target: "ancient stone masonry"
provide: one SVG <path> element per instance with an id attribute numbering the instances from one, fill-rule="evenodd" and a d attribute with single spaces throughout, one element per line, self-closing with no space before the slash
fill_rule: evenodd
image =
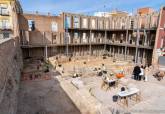
<path id="1" fill-rule="evenodd" d="M 23 65 L 22 62 L 21 51 L 19 47 L 18 46 L 18 41 L 17 41 L 13 39 L 8 39 L 5 41 L 1 41 L 0 46 L 0 108 L 1 114 L 16 114 L 17 106 L 17 94 L 19 87 L 19 83 L 21 71 Z"/>

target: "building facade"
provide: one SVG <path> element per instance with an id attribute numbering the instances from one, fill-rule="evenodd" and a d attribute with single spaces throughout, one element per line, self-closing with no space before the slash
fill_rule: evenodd
<path id="1" fill-rule="evenodd" d="M 162 7 L 160 11 L 159 20 L 158 19 L 159 23 L 159 26 L 158 24 L 156 36 L 155 45 L 153 53 L 153 58 L 152 62 L 155 64 L 157 64 L 159 60 L 160 55 L 161 56 L 165 56 L 164 52 L 165 54 L 165 7 Z"/>
<path id="2" fill-rule="evenodd" d="M 19 35 L 18 19 L 17 15 L 18 13 L 22 13 L 22 9 L 18 1 L 14 0 L 1 0 L 0 3 L 0 39 L 3 39 L 17 36 L 18 35 Z"/>
<path id="3" fill-rule="evenodd" d="M 124 15 L 105 17 L 89 16 L 78 14 L 67 13 L 63 13 L 58 16 L 43 15 L 37 14 L 24 14 L 20 16 L 20 22 L 21 27 L 20 27 L 22 38 L 22 46 L 23 50 L 28 50 L 24 52 L 24 57 L 41 57 L 60 56 L 65 55 L 70 56 L 84 56 L 88 55 L 95 56 L 102 56 L 103 54 L 107 54 L 111 57 L 118 60 L 124 60 L 133 61 L 137 63 L 151 64 L 153 61 L 153 51 L 158 39 L 157 40 L 158 34 L 158 28 L 160 25 L 160 18 L 162 14 L 162 11 L 158 12 L 154 12 L 147 14 L 142 15 L 137 13 L 138 14 L 130 16 L 128 15 Z"/>

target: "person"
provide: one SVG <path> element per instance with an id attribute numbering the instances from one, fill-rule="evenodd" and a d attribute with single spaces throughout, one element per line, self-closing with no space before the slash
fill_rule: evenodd
<path id="1" fill-rule="evenodd" d="M 104 64 L 102 64 L 102 71 L 106 71 L 106 68 Z"/>
<path id="2" fill-rule="evenodd" d="M 135 81 L 136 80 L 138 80 L 140 72 L 141 72 L 140 68 L 137 64 L 134 68 L 133 73 Z"/>
<path id="3" fill-rule="evenodd" d="M 145 72 L 145 77 L 144 81 L 147 82 L 148 80 L 149 71 L 149 67 L 147 66 L 146 65 Z"/>
<path id="4" fill-rule="evenodd" d="M 98 76 L 102 76 L 103 74 L 101 68 L 98 68 L 97 76 L 98 74 Z"/>
<path id="5" fill-rule="evenodd" d="M 142 77 L 146 77 L 144 75 L 144 69 L 143 64 L 140 69 L 140 71 L 141 71 L 139 75 L 138 80 L 141 81 Z"/>
<path id="6" fill-rule="evenodd" d="M 55 59 L 54 67 L 55 71 L 58 65 L 57 59 L 56 61 Z"/>

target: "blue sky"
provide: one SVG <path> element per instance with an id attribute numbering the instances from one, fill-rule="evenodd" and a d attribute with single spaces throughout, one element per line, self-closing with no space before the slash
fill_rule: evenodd
<path id="1" fill-rule="evenodd" d="M 22 6 L 24 11 L 26 12 L 28 11 L 33 12 L 37 11 L 45 13 L 49 12 L 52 14 L 58 14 L 61 12 L 66 12 L 81 13 L 92 14 L 93 12 L 102 11 L 110 11 L 114 9 L 122 10 L 127 11 L 131 13 L 132 11 L 136 11 L 137 8 L 142 7 L 152 7 L 157 10 L 159 10 L 162 5 L 165 5 L 165 0 L 20 0 Z"/>

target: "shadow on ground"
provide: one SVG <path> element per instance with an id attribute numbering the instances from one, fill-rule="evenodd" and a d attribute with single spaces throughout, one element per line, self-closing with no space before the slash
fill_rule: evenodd
<path id="1" fill-rule="evenodd" d="M 17 114 L 81 114 L 78 108 L 77 108 L 69 97 L 61 87 L 59 81 L 53 78 L 54 79 L 52 79 L 51 77 L 51 80 L 42 80 L 26 81 L 22 81 L 20 85 L 20 88 L 18 96 L 18 107 Z M 57 71 L 55 74 L 58 75 Z"/>

